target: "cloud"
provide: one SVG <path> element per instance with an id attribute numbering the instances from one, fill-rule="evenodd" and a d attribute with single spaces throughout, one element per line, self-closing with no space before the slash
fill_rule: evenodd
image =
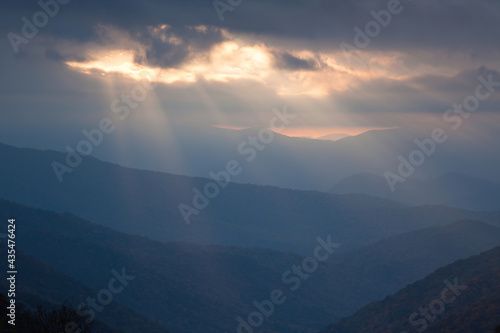
<path id="1" fill-rule="evenodd" d="M 220 21 L 211 1 L 201 0 L 183 1 L 179 0 L 167 1 L 154 0 L 143 2 L 128 0 L 112 0 L 104 1 L 91 0 L 83 2 L 72 1 L 59 7 L 59 12 L 47 25 L 40 29 L 40 36 L 55 43 L 67 43 L 84 44 L 114 42 L 109 40 L 104 40 L 99 27 L 105 26 L 127 34 L 135 42 L 146 46 L 146 54 L 137 56 L 136 61 L 141 64 L 164 67 L 176 67 L 189 60 L 193 54 L 206 51 L 229 38 L 224 32 L 261 43 L 281 51 L 275 55 L 277 68 L 292 70 L 312 70 L 320 67 L 314 60 L 298 57 L 295 53 L 304 50 L 324 54 L 342 54 L 340 43 L 354 45 L 355 27 L 365 30 L 367 22 L 375 20 L 371 12 L 379 13 L 387 9 L 389 0 L 362 0 L 344 1 L 298 0 L 244 1 L 232 11 L 226 12 L 224 22 Z M 410 2 L 401 0 L 402 13 L 391 16 L 390 23 L 371 39 L 368 47 L 358 50 L 362 53 L 387 52 L 398 52 L 405 55 L 408 66 L 423 64 L 456 68 L 486 66 L 500 69 L 498 62 L 500 51 L 497 46 L 497 33 L 500 29 L 500 2 L 487 0 L 455 0 L 445 1 L 423 0 Z M 34 2 L 30 4 L 22 1 L 1 3 L 0 33 L 14 32 L 21 35 L 22 17 L 30 18 L 42 8 Z M 64 60 L 67 56 L 55 48 L 46 54 L 55 60 Z M 31 44 L 21 46 L 22 51 L 29 52 Z M 3 39 L 1 47 L 8 47 L 8 39 Z M 81 54 L 68 55 L 74 59 Z M 205 30 L 198 30 L 194 28 L 203 26 Z"/>
<path id="2" fill-rule="evenodd" d="M 133 86 L 143 73 L 157 77 L 161 83 L 153 96 L 155 112 L 164 114 L 167 119 L 233 126 L 259 126 L 270 108 L 285 104 L 301 115 L 300 126 L 393 126 L 412 121 L 418 116 L 439 115 L 454 102 L 459 102 L 473 91 L 479 74 L 500 69 L 497 33 L 500 29 L 500 2 L 483 0 L 434 0 L 402 1 L 404 8 L 365 48 L 357 50 L 355 61 L 349 62 L 338 45 L 342 42 L 354 44 L 355 26 L 364 29 L 366 23 L 374 19 L 370 12 L 385 10 L 389 1 L 375 0 L 333 1 L 315 0 L 245 0 L 220 21 L 210 0 L 172 1 L 90 0 L 84 2 L 72 1 L 59 8 L 59 13 L 27 44 L 20 45 L 20 54 L 14 54 L 7 38 L 0 40 L 0 56 L 4 69 L 0 81 L 3 123 L 0 127 L 0 141 L 8 134 L 22 140 L 7 124 L 16 124 L 41 138 L 48 134 L 51 144 L 64 142 L 109 112 L 110 103 Z M 30 19 L 40 8 L 36 2 L 8 1 L 0 5 L 0 33 L 21 33 L 22 17 Z M 500 100 L 495 96 L 481 104 L 481 112 L 497 113 Z M 144 115 L 138 112 L 136 120 Z"/>
<path id="3" fill-rule="evenodd" d="M 152 66 L 167 67 L 176 67 L 184 62 L 191 60 L 192 55 L 209 51 L 214 46 L 228 40 L 222 29 L 216 27 L 200 25 L 198 26 L 191 26 L 173 27 L 167 24 L 163 24 L 158 26 L 149 26 L 146 31 L 143 31 L 135 35 L 138 41 L 146 46 L 146 53 L 144 58 L 138 57 L 136 61 L 143 64 L 148 64 Z"/>
<path id="4" fill-rule="evenodd" d="M 145 27 L 167 24 L 174 29 L 180 29 L 179 38 L 189 38 L 190 32 L 181 27 L 202 25 L 224 28 L 235 33 L 252 34 L 263 38 L 290 39 L 308 48 L 315 48 L 319 50 L 337 50 L 340 42 L 352 43 L 354 36 L 354 25 L 364 29 L 366 23 L 374 19 L 370 13 L 373 10 L 377 12 L 387 9 L 388 1 L 382 0 L 327 1 L 317 0 L 300 0 L 244 1 L 232 11 L 226 13 L 224 22 L 220 22 L 211 1 L 201 0 L 183 1 L 179 0 L 167 1 L 154 0 L 145 2 L 126 0 L 110 0 L 106 1 L 90 0 L 83 2 L 73 1 L 61 7 L 60 12 L 54 19 L 52 23 L 43 28 L 43 33 L 59 38 L 70 39 L 86 42 L 97 38 L 94 27 L 100 24 L 110 25 L 122 30 L 140 34 L 144 32 Z M 479 0 L 460 0 L 444 1 L 422 0 L 410 2 L 400 1 L 404 10 L 399 15 L 393 15 L 390 25 L 384 29 L 369 47 L 375 50 L 447 49 L 480 54 L 485 50 L 494 49 L 500 24 L 500 5 L 499 1 Z M 1 4 L 4 15 L 10 17 L 0 24 L 4 31 L 9 30 L 19 31 L 22 23 L 19 19 L 23 16 L 31 17 L 40 7 L 34 2 L 30 4 L 18 1 Z"/>
<path id="5" fill-rule="evenodd" d="M 281 51 L 281 52 L 276 51 L 272 53 L 275 58 L 275 63 L 276 67 L 280 69 L 295 70 L 316 70 L 320 67 L 316 59 L 303 59 L 295 56 L 290 53 Z"/>

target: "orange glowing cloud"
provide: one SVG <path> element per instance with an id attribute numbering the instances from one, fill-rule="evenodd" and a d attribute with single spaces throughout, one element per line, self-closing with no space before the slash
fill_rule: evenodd
<path id="1" fill-rule="evenodd" d="M 91 46 L 87 53 L 88 62 L 66 62 L 72 68 L 86 74 L 121 75 L 135 79 L 148 78 L 164 84 L 183 83 L 194 83 L 201 79 L 208 81 L 228 82 L 238 80 L 256 80 L 280 96 L 309 96 L 317 98 L 326 97 L 336 92 L 345 92 L 362 82 L 378 78 L 400 80 L 416 75 L 437 70 L 432 68 L 409 68 L 405 63 L 403 54 L 395 52 L 389 53 L 359 51 L 356 55 L 356 61 L 350 63 L 342 52 L 334 53 L 322 53 L 305 50 L 285 50 L 294 57 L 317 64 L 316 68 L 309 70 L 278 68 L 275 65 L 275 53 L 281 51 L 261 43 L 253 43 L 239 38 L 222 29 L 222 35 L 228 39 L 215 45 L 210 49 L 203 52 L 192 52 L 183 63 L 175 68 L 154 67 L 138 64 L 135 60 L 138 56 L 144 59 L 148 46 L 140 45 L 137 41 L 129 42 L 130 37 L 111 29 L 102 28 L 104 32 L 120 38 L 122 47 L 133 44 L 132 48 L 119 48 L 120 45 L 114 45 L 114 49 Z M 171 45 L 179 45 L 183 38 L 171 32 L 169 25 L 160 25 L 149 29 L 150 34 Z M 205 33 L 209 27 L 203 26 L 191 27 L 201 33 Z"/>

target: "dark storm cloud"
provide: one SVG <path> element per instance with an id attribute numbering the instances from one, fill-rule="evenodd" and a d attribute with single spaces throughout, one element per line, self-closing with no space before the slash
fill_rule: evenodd
<path id="1" fill-rule="evenodd" d="M 198 29 L 194 27 L 169 27 L 155 33 L 151 33 L 151 28 L 137 33 L 135 37 L 149 47 L 146 51 L 146 59 L 136 58 L 137 63 L 146 63 L 152 66 L 169 67 L 174 67 L 189 59 L 190 55 L 200 52 L 208 51 L 213 46 L 225 40 L 220 29 L 211 26 Z"/>
<path id="2" fill-rule="evenodd" d="M 48 45 L 58 40 L 65 40 L 78 43 L 93 42 L 104 44 L 111 42 L 103 37 L 98 27 L 109 26 L 126 32 L 133 38 L 150 47 L 147 51 L 147 59 L 136 59 L 141 63 L 147 62 L 153 64 L 167 67 L 176 65 L 180 63 L 193 52 L 204 51 L 223 40 L 220 28 L 216 27 L 218 20 L 215 12 L 210 2 L 197 0 L 193 1 L 154 1 L 145 2 L 125 0 L 90 1 L 83 2 L 71 1 L 67 4 L 59 6 L 57 14 L 44 26 L 39 29 L 39 36 L 47 37 Z M 2 35 L 12 32 L 22 37 L 23 16 L 32 22 L 34 14 L 43 9 L 34 1 L 30 4 L 26 1 L 5 3 L 0 6 L 0 28 Z M 168 35 L 175 34 L 183 42 L 175 44 L 162 41 L 158 36 L 151 36 L 151 28 L 165 24 L 169 24 Z M 47 46 L 46 56 L 53 60 L 59 60 L 63 61 L 77 57 L 78 55 L 65 55 L 53 48 Z M 30 45 L 20 44 L 19 48 L 22 52 L 30 52 Z M 209 24 L 205 32 L 192 28 L 204 24 Z M 7 46 L 9 41 L 6 37 L 1 44 Z"/>
<path id="3" fill-rule="evenodd" d="M 353 43 L 355 26 L 359 26 L 363 31 L 367 22 L 374 19 L 369 12 L 385 10 L 389 1 L 383 0 L 357 0 L 349 1 L 315 0 L 245 0 L 233 10 L 224 13 L 225 21 L 220 21 L 211 0 L 169 1 L 152 0 L 147 2 L 127 0 L 88 1 L 72 1 L 60 7 L 60 12 L 43 30 L 44 34 L 66 39 L 86 41 L 99 39 L 94 27 L 99 24 L 110 25 L 144 37 L 145 27 L 166 24 L 176 27 L 203 25 L 224 27 L 232 31 L 254 34 L 261 37 L 293 39 L 297 45 L 306 45 L 312 49 L 337 49 L 340 42 Z M 471 55 L 477 55 L 496 47 L 500 28 L 500 2 L 483 0 L 423 0 L 410 2 L 401 0 L 402 12 L 397 15 L 392 15 L 391 22 L 370 44 L 370 49 L 391 49 L 395 50 L 431 48 L 468 51 Z M 0 24 L 2 31 L 19 32 L 22 24 L 20 17 L 25 16 L 30 17 L 40 8 L 35 1 L 10 1 L 1 4 L 4 18 Z M 164 54 L 175 61 L 183 56 L 185 51 L 162 50 L 163 45 L 154 45 L 157 49 L 151 56 L 161 62 Z"/>
<path id="4" fill-rule="evenodd" d="M 291 54 L 287 52 L 273 52 L 273 56 L 275 57 L 275 66 L 280 69 L 295 70 L 315 70 L 319 68 L 318 62 L 314 59 L 303 59 L 296 57 Z"/>

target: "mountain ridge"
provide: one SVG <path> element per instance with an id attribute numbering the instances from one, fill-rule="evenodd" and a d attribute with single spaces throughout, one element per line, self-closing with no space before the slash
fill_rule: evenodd
<path id="1" fill-rule="evenodd" d="M 0 197 L 35 207 L 61 212 L 66 211 L 103 225 L 122 231 L 147 236 L 160 241 L 173 240 L 209 244 L 267 247 L 280 250 L 307 253 L 318 235 L 332 234 L 343 245 L 342 252 L 371 243 L 391 235 L 435 225 L 445 224 L 465 218 L 479 220 L 500 226 L 500 212 L 474 212 L 437 206 L 408 207 L 395 202 L 362 195 L 339 195 L 313 191 L 281 189 L 275 187 L 230 183 L 197 214 L 193 215 L 188 226 L 179 209 L 180 203 L 193 207 L 194 190 L 202 191 L 209 182 L 216 186 L 213 180 L 131 169 L 89 158 L 76 168 L 63 183 L 59 183 L 53 174 L 51 162 L 65 157 L 60 153 L 0 147 L 0 152 L 6 159 L 0 166 Z"/>
<path id="2" fill-rule="evenodd" d="M 279 288 L 287 289 L 291 286 L 283 281 L 282 274 L 304 260 L 305 256 L 272 250 L 214 245 L 201 245 L 178 242 L 158 242 L 141 236 L 125 234 L 90 222 L 68 213 L 57 213 L 29 207 L 0 199 L 0 219 L 15 216 L 19 226 L 16 237 L 20 249 L 41 262 L 94 289 L 101 288 L 109 283 L 110 270 L 123 268 L 135 278 L 124 291 L 116 296 L 117 302 L 165 326 L 173 332 L 218 332 L 235 328 L 237 316 L 245 316 L 255 310 L 251 302 L 268 299 L 270 291 Z M 320 328 L 329 323 L 332 317 L 339 319 L 351 314 L 361 306 L 385 296 L 452 260 L 466 256 L 496 245 L 500 242 L 500 229 L 481 222 L 461 221 L 448 226 L 429 228 L 396 236 L 361 249 L 344 253 L 335 253 L 325 262 L 319 265 L 317 271 L 301 283 L 298 291 L 286 292 L 287 302 L 276 309 L 271 321 L 265 324 L 268 330 L 288 331 L 291 327 Z M 312 255 L 314 247 L 309 249 L 308 257 Z"/>

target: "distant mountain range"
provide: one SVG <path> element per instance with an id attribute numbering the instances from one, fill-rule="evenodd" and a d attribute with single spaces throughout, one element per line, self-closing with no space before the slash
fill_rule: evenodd
<path id="1" fill-rule="evenodd" d="M 419 149 L 414 140 L 425 140 L 430 137 L 433 129 L 424 127 L 376 130 L 334 141 L 309 139 L 285 136 L 275 133 L 270 143 L 262 144 L 258 138 L 259 127 L 240 130 L 225 129 L 206 126 L 188 126 L 184 124 L 172 124 L 162 132 L 138 138 L 135 134 L 121 135 L 119 139 L 114 137 L 106 140 L 92 151 L 94 157 L 132 168 L 173 173 L 191 176 L 208 177 L 210 171 L 216 172 L 224 169 L 228 161 L 237 160 L 245 170 L 234 179 L 235 182 L 277 186 L 286 188 L 327 191 L 335 184 L 352 174 L 369 173 L 382 176 L 386 171 L 397 172 L 400 155 L 407 159 L 412 151 Z M 445 143 L 436 145 L 433 155 L 426 158 L 424 163 L 417 168 L 415 173 L 410 179 L 431 179 L 449 172 L 454 172 L 496 181 L 500 181 L 497 167 L 500 163 L 500 151 L 496 148 L 500 138 L 497 123 L 470 130 L 474 123 L 465 123 L 460 130 L 455 132 L 445 128 L 448 139 Z M 75 151 L 79 140 L 64 142 L 57 150 L 64 151 L 67 144 Z M 257 144 L 250 144 L 250 136 L 257 138 Z M 480 132 L 482 135 L 471 136 L 470 133 Z M 80 135 L 80 140 L 85 140 L 86 136 Z M 65 161 L 59 157 L 58 161 Z"/>
<path id="2" fill-rule="evenodd" d="M 452 173 L 431 181 L 407 180 L 399 190 L 406 204 L 432 203 L 445 196 L 449 199 L 444 203 L 462 207 L 469 201 L 471 210 L 428 204 L 415 207 L 365 194 L 359 190 L 377 189 L 382 177 L 364 174 L 345 179 L 336 186 L 336 191 L 349 193 L 354 187 L 354 194 L 339 194 L 245 184 L 132 169 L 87 156 L 58 182 L 51 163 L 68 158 L 63 153 L 14 147 L 0 144 L 0 221 L 15 217 L 18 224 L 16 235 L 19 263 L 31 277 L 23 280 L 20 300 L 31 306 L 60 304 L 66 299 L 78 305 L 108 285 L 113 271 L 125 271 L 135 278 L 96 318 L 103 332 L 136 332 L 215 333 L 235 331 L 238 325 L 253 312 L 279 287 L 286 298 L 262 324 L 261 332 L 296 332 L 321 329 L 351 315 L 371 302 L 381 300 L 443 266 L 500 245 L 500 214 L 495 208 L 496 183 Z M 314 254 L 319 237 L 341 245 L 308 276 L 285 280 L 284 272 L 290 272 Z M 472 308 L 490 313 L 488 304 L 497 300 L 494 294 L 473 300 Z M 180 205 L 197 211 L 188 217 L 180 211 Z M 476 317 L 465 311 L 463 316 L 473 323 Z M 299 280 L 300 288 L 291 291 L 290 284 Z M 376 324 L 391 323 L 391 316 Z M 463 314 L 458 309 L 453 315 Z M 351 141 L 354 137 L 338 141 Z"/>
<path id="3" fill-rule="evenodd" d="M 193 189 L 203 191 L 208 182 L 215 186 L 215 181 L 155 172 L 134 170 L 88 157 L 60 184 L 55 177 L 51 164 L 55 160 L 64 160 L 64 154 L 51 151 L 41 151 L 0 145 L 0 154 L 3 158 L 0 168 L 0 197 L 35 207 L 61 212 L 69 212 L 116 230 L 149 237 L 161 241 L 168 240 L 231 246 L 262 247 L 308 254 L 317 237 L 330 235 L 335 242 L 343 244 L 339 251 L 345 251 L 367 245 L 390 236 L 426 227 L 443 225 L 462 219 L 480 220 L 500 227 L 500 212 L 475 212 L 441 206 L 408 207 L 391 201 L 362 195 L 340 195 L 311 191 L 302 191 L 232 183 L 221 189 L 219 195 L 208 200 L 208 206 L 189 217 L 189 226 L 178 208 L 181 203 L 195 208 Z"/>
<path id="4" fill-rule="evenodd" d="M 256 309 L 252 302 L 268 300 L 271 291 L 279 288 L 283 290 L 287 299 L 262 326 L 262 332 L 287 332 L 296 330 L 319 329 L 331 322 L 352 314 L 362 306 L 386 296 L 430 273 L 439 267 L 491 248 L 500 245 L 500 229 L 482 222 L 460 221 L 447 226 L 428 228 L 388 238 L 370 246 L 346 253 L 335 253 L 304 281 L 296 291 L 289 290 L 291 283 L 283 283 L 283 273 L 304 261 L 304 256 L 267 249 L 234 247 L 209 246 L 172 242 L 157 242 L 143 237 L 124 234 L 89 222 L 70 214 L 54 213 L 0 200 L 0 220 L 15 216 L 17 221 L 17 248 L 33 258 L 20 256 L 19 264 L 31 278 L 23 280 L 23 290 L 51 303 L 59 303 L 66 298 L 78 304 L 95 295 L 96 291 L 108 286 L 112 270 L 124 271 L 135 278 L 112 300 L 117 301 L 95 316 L 110 327 L 121 328 L 127 332 L 138 331 L 133 327 L 154 327 L 149 332 L 161 331 L 143 317 L 154 321 L 172 332 L 187 333 L 231 332 L 236 329 L 238 316 L 245 318 Z M 135 326 L 124 320 L 119 324 L 121 316 L 128 316 Z M 307 255 L 313 256 L 313 246 Z"/>
<path id="5" fill-rule="evenodd" d="M 491 250 L 469 258 L 457 261 L 437 270 L 425 278 L 410 285 L 383 300 L 367 305 L 348 318 L 343 319 L 325 329 L 320 333 L 399 332 L 460 333 L 494 333 L 496 328 L 500 325 L 500 273 L 500 246 Z"/>
<path id="6" fill-rule="evenodd" d="M 350 135 L 344 134 L 337 133 L 339 134 L 331 134 L 319 137 L 316 139 L 327 140 L 335 141 L 348 137 L 350 137 Z"/>
<path id="7" fill-rule="evenodd" d="M 449 173 L 431 180 L 408 179 L 404 183 L 398 184 L 397 190 L 393 193 L 390 189 L 385 178 L 381 176 L 366 173 L 349 176 L 330 188 L 330 192 L 340 194 L 365 194 L 397 201 L 409 205 L 440 204 L 472 210 L 496 210 L 500 209 L 500 183 L 455 173 Z"/>

